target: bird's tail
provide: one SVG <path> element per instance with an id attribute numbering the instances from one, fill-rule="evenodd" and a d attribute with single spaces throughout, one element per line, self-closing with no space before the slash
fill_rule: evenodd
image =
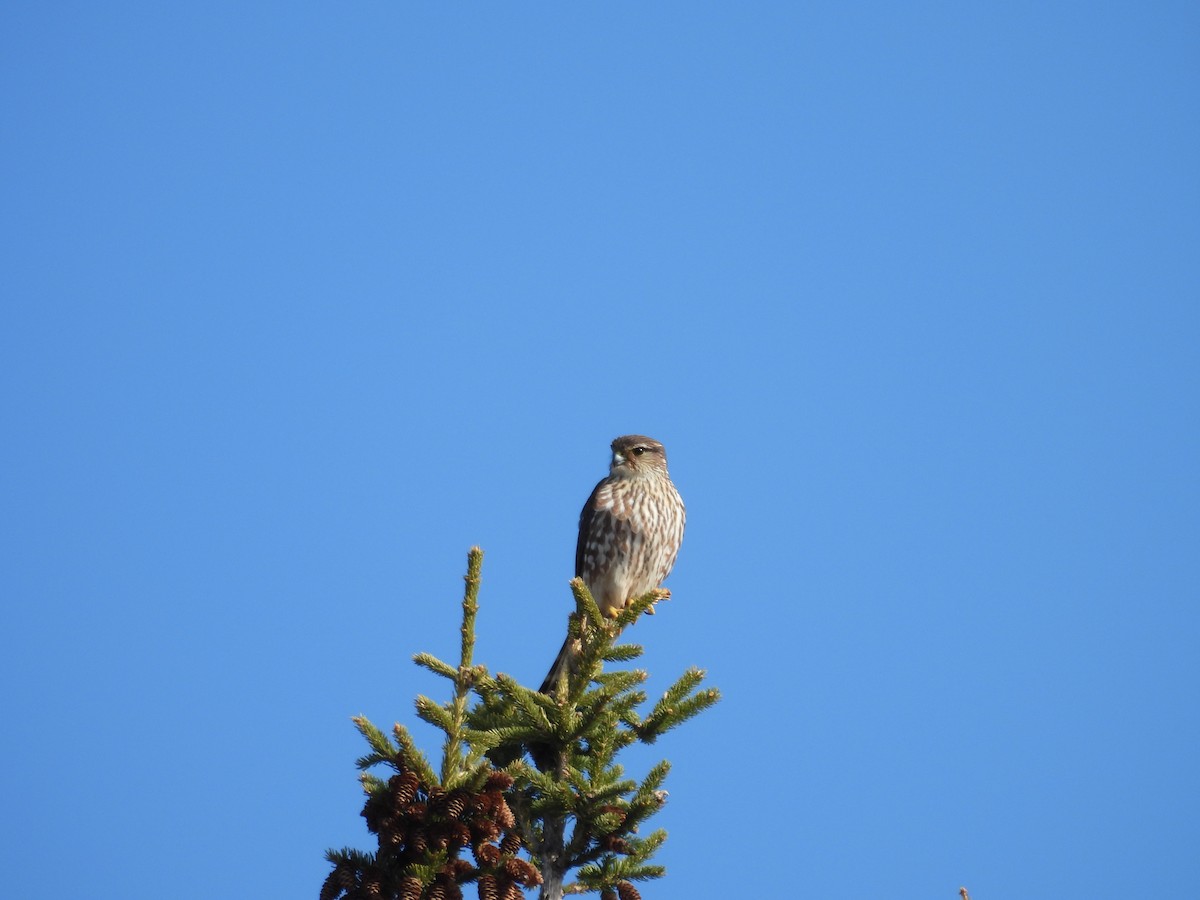
<path id="1" fill-rule="evenodd" d="M 568 634 L 560 650 L 539 689 L 540 693 L 548 695 L 554 693 L 561 680 L 566 677 L 576 664 L 581 648 L 579 640 Z M 526 746 L 537 768 L 545 773 L 557 765 L 555 754 L 549 744 L 533 743 Z"/>
<path id="2" fill-rule="evenodd" d="M 580 651 L 579 640 L 568 635 L 539 690 L 542 694 L 550 694 L 574 664 Z"/>

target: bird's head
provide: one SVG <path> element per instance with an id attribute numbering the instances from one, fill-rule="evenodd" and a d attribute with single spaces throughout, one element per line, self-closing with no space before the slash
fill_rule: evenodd
<path id="1" fill-rule="evenodd" d="M 642 477 L 666 473 L 667 469 L 665 448 L 660 442 L 642 435 L 627 435 L 615 439 L 611 444 L 612 458 L 610 465 L 610 474 L 619 477 Z"/>

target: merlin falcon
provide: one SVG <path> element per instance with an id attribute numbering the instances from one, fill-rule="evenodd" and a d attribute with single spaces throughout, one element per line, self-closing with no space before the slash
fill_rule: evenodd
<path id="1" fill-rule="evenodd" d="M 583 580 L 604 616 L 614 617 L 632 600 L 660 587 L 675 563 L 685 528 L 685 506 L 668 473 L 665 449 L 660 442 L 642 435 L 626 435 L 613 440 L 609 475 L 597 484 L 581 511 L 576 552 L 575 575 Z M 580 652 L 578 642 L 568 637 L 540 689 L 546 694 L 552 690 Z"/>

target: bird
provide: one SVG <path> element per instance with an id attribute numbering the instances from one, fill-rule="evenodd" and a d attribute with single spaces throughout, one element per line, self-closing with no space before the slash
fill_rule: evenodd
<path id="1" fill-rule="evenodd" d="M 682 541 L 686 519 L 685 506 L 669 475 L 664 444 L 645 435 L 625 435 L 612 440 L 609 474 L 596 485 L 581 510 L 576 548 L 575 576 L 583 580 L 603 615 L 614 619 L 630 601 L 660 587 L 673 568 Z M 550 694 L 581 651 L 578 641 L 568 637 L 540 688 L 540 692 Z"/>

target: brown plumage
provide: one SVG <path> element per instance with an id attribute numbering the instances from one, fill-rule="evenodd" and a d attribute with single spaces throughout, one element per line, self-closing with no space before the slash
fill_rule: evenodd
<path id="1" fill-rule="evenodd" d="M 614 618 L 629 601 L 659 587 L 672 569 L 681 543 L 685 524 L 685 506 L 669 476 L 664 445 L 643 435 L 628 435 L 613 440 L 610 474 L 596 485 L 581 511 L 577 544 L 575 574 L 585 582 L 603 614 Z M 569 637 L 542 685 L 541 692 L 550 692 L 580 650 Z"/>

